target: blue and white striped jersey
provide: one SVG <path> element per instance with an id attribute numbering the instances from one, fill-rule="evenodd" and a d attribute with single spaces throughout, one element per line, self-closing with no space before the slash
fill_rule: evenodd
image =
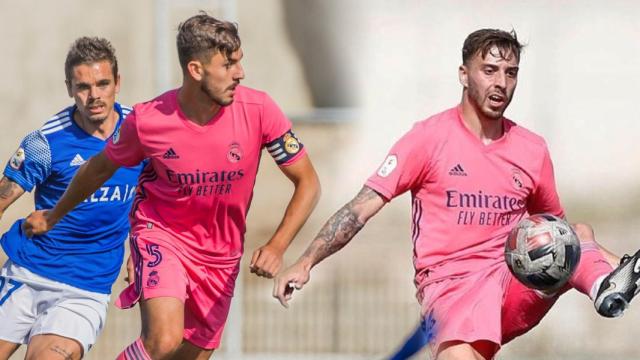
<path id="1" fill-rule="evenodd" d="M 124 243 L 129 231 L 128 213 L 135 194 L 135 188 L 142 165 L 131 168 L 120 168 L 99 190 L 70 212 L 50 231 L 44 235 L 27 238 L 21 229 L 23 219 L 17 221 L 2 238 L 0 242 L 8 257 L 15 263 L 39 275 L 86 290 L 108 294 L 120 270 L 124 252 Z M 51 118 L 38 130 L 32 132 L 23 139 L 19 148 L 5 167 L 4 175 L 28 191 L 35 189 L 35 209 L 51 209 L 64 192 L 78 169 L 85 161 L 102 150 L 108 141 L 89 135 L 72 120 L 76 106 L 70 106 Z M 115 108 L 120 115 L 115 133 L 131 109 L 115 103 Z"/>

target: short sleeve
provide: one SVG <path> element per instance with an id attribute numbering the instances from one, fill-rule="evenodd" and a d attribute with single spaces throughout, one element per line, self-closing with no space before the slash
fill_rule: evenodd
<path id="1" fill-rule="evenodd" d="M 121 166 L 131 167 L 136 165 L 143 161 L 145 157 L 141 143 L 138 135 L 137 122 L 137 117 L 134 109 L 122 122 L 120 126 L 114 133 L 107 145 L 104 152 L 107 157 L 113 162 Z"/>
<path id="2" fill-rule="evenodd" d="M 538 181 L 534 190 L 527 204 L 527 210 L 529 214 L 549 213 L 560 217 L 564 217 L 564 211 L 560 202 L 556 187 L 553 165 L 547 148 L 545 147 L 542 164 Z"/>
<path id="3" fill-rule="evenodd" d="M 26 191 L 31 191 L 36 186 L 42 183 L 48 178 L 51 173 L 51 168 L 52 160 L 50 146 L 46 138 L 41 131 L 36 130 L 25 137 L 22 142 L 7 164 L 4 171 L 4 175 L 19 185 Z"/>
<path id="4" fill-rule="evenodd" d="M 291 123 L 276 103 L 266 94 L 265 94 L 262 112 L 262 117 L 263 145 L 266 145 L 282 135 L 287 131 L 291 129 Z"/>
<path id="5" fill-rule="evenodd" d="M 293 132 L 291 123 L 278 106 L 269 96 L 265 94 L 262 117 L 262 125 L 263 133 L 262 137 L 264 146 L 279 166 L 284 166 L 292 164 L 305 153 L 304 145 L 300 141 Z"/>
<path id="6" fill-rule="evenodd" d="M 428 150 L 425 146 L 424 130 L 419 123 L 394 144 L 379 169 L 366 181 L 365 185 L 371 188 L 383 196 L 388 201 L 400 195 L 409 190 L 414 189 L 421 185 L 424 180 L 429 164 L 429 159 Z"/>

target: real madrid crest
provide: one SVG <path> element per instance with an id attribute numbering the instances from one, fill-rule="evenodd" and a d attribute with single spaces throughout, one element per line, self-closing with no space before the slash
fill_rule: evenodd
<path id="1" fill-rule="evenodd" d="M 242 155 L 242 150 L 239 144 L 234 142 L 229 147 L 228 153 L 227 154 L 227 158 L 229 162 L 235 163 L 241 160 L 243 153 Z"/>
<path id="2" fill-rule="evenodd" d="M 289 133 L 287 133 L 284 137 L 283 139 L 285 151 L 290 154 L 296 154 L 300 149 L 300 145 L 297 139 Z"/>
<path id="3" fill-rule="evenodd" d="M 515 188 L 519 190 L 523 188 L 524 187 L 524 183 L 520 169 L 514 168 L 513 167 L 511 176 L 512 178 L 512 183 L 514 187 Z"/>

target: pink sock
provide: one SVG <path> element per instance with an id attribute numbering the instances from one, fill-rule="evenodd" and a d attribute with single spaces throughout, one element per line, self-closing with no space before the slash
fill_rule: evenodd
<path id="1" fill-rule="evenodd" d="M 612 272 L 613 270 L 612 266 L 607 262 L 596 243 L 592 241 L 585 242 L 581 242 L 581 258 L 578 266 L 569 282 L 570 285 L 577 290 L 591 297 L 595 295 L 592 293 L 593 288 L 597 281 Z"/>
<path id="2" fill-rule="evenodd" d="M 123 350 L 118 356 L 115 360 L 152 360 L 144 348 L 142 340 L 139 338 Z"/>

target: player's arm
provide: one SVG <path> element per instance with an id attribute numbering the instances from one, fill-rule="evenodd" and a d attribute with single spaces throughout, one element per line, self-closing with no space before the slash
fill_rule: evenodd
<path id="1" fill-rule="evenodd" d="M 43 210 L 32 212 L 25 220 L 23 224 L 23 229 L 28 237 L 30 236 L 47 232 L 61 219 L 70 211 L 96 191 L 99 187 L 111 177 L 120 166 L 114 163 L 105 155 L 104 151 L 91 158 L 84 164 L 80 167 L 63 195 L 52 210 Z"/>
<path id="2" fill-rule="evenodd" d="M 296 289 L 300 289 L 308 282 L 310 270 L 317 264 L 327 257 L 344 247 L 364 226 L 368 220 L 378 212 L 386 203 L 385 199 L 379 194 L 368 186 L 364 186 L 356 196 L 333 215 L 326 223 L 301 257 L 291 266 L 276 277 L 274 285 L 273 296 L 277 298 L 283 306 L 287 307 L 293 291 L 289 284 L 293 285 Z"/>
<path id="3" fill-rule="evenodd" d="M 310 215 L 317 203 L 320 195 L 320 182 L 309 158 L 306 154 L 292 164 L 279 166 L 280 169 L 293 184 L 295 188 L 294 192 L 289 202 L 282 220 L 270 240 L 264 245 L 253 252 L 250 268 L 252 272 L 271 279 L 281 268 L 283 255 L 293 239 Z"/>
<path id="4" fill-rule="evenodd" d="M 23 195 L 25 191 L 22 187 L 9 178 L 4 175 L 0 181 L 0 220 L 4 213 L 9 206 L 16 201 L 19 197 Z"/>

